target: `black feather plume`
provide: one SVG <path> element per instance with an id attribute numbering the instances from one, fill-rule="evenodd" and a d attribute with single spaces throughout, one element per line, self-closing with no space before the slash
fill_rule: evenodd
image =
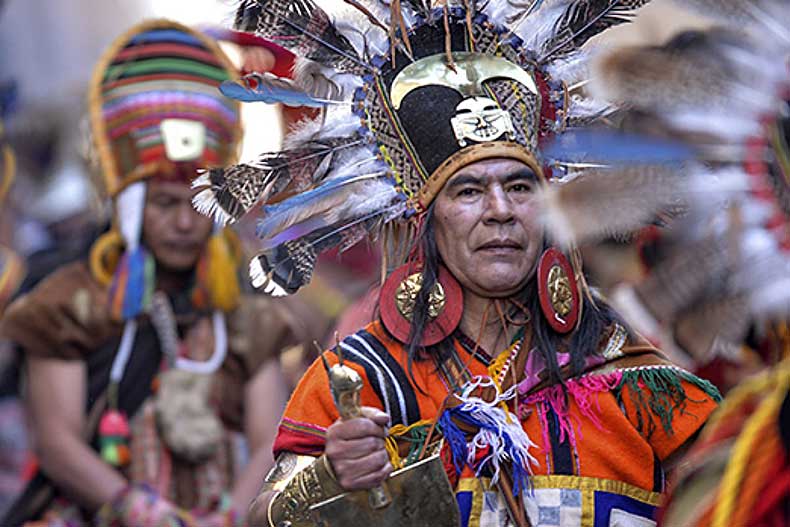
<path id="1" fill-rule="evenodd" d="M 203 214 L 213 217 L 221 223 L 235 222 L 254 207 L 256 203 L 262 203 L 289 188 L 294 191 L 301 191 L 320 181 L 327 174 L 336 152 L 359 145 L 361 141 L 356 137 L 348 138 L 312 141 L 298 148 L 265 154 L 253 164 L 242 164 L 223 168 L 207 170 L 193 182 L 193 188 L 204 188 L 195 197 L 193 201 L 196 209 Z"/>
<path id="2" fill-rule="evenodd" d="M 378 211 L 366 217 L 349 220 L 317 229 L 300 238 L 282 243 L 255 256 L 250 263 L 250 275 L 254 286 L 273 296 L 283 296 L 295 293 L 310 282 L 318 255 L 331 249 L 339 247 L 341 251 L 347 249 L 361 240 L 381 222 L 377 221 L 387 211 Z"/>
<path id="3" fill-rule="evenodd" d="M 647 4 L 651 0 L 574 0 L 566 9 L 555 25 L 554 36 L 543 44 L 541 52 L 541 62 L 545 62 L 577 50 L 592 37 L 612 27 L 629 22 L 634 15 L 634 11 Z"/>
<path id="4" fill-rule="evenodd" d="M 336 30 L 327 14 L 311 0 L 243 0 L 237 9 L 235 24 L 236 29 L 248 32 L 254 32 L 293 51 L 297 56 L 310 59 L 337 70 L 360 74 L 372 70 L 371 66 L 360 58 L 348 40 Z"/>

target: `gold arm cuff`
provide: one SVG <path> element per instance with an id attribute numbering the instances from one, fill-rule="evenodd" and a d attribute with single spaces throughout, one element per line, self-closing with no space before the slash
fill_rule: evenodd
<path id="1" fill-rule="evenodd" d="M 280 491 L 275 484 L 270 490 L 278 491 L 269 503 L 268 518 L 271 527 L 309 527 L 314 525 L 310 511 L 311 506 L 344 492 L 335 480 L 325 456 L 317 458 L 311 458 L 312 462 L 300 470 L 296 471 Z"/>

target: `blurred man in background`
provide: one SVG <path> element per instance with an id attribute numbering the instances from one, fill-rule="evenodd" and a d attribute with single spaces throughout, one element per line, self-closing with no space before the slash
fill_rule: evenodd
<path id="1" fill-rule="evenodd" d="M 235 155 L 241 130 L 237 105 L 222 98 L 216 88 L 220 82 L 236 75 L 222 51 L 208 38 L 170 21 L 155 21 L 136 26 L 113 44 L 97 67 L 90 90 L 91 125 L 106 191 L 113 199 L 114 227 L 93 245 L 89 258 L 63 267 L 10 307 L 0 333 L 24 354 L 28 403 L 39 470 L 2 525 L 19 525 L 36 519 L 50 525 L 93 520 L 100 525 L 243 525 L 246 506 L 259 489 L 259 475 L 271 465 L 271 444 L 285 396 L 277 358 L 279 350 L 295 342 L 290 315 L 263 298 L 244 295 L 236 278 L 241 253 L 236 238 L 192 210 L 190 182 L 198 168 L 230 162 Z M 242 447 L 239 432 L 246 438 L 247 452 Z"/>

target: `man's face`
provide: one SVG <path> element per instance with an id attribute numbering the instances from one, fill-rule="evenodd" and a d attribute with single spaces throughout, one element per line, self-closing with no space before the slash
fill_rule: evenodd
<path id="1" fill-rule="evenodd" d="M 537 177 L 528 166 L 518 161 L 507 159 L 490 159 L 471 164 L 458 171 L 450 178 L 436 198 L 434 208 L 434 224 L 437 247 L 448 269 L 465 289 L 483 297 L 498 298 L 511 296 L 523 288 L 534 272 L 543 241 L 542 229 L 536 220 L 531 198 L 537 184 Z"/>
<path id="2" fill-rule="evenodd" d="M 194 268 L 211 233 L 212 227 L 211 219 L 196 212 L 192 206 L 191 199 L 195 192 L 187 184 L 179 183 L 150 181 L 147 186 L 146 201 L 143 224 L 143 239 L 145 244 L 152 253 L 159 267 L 171 271 L 187 271 Z"/>

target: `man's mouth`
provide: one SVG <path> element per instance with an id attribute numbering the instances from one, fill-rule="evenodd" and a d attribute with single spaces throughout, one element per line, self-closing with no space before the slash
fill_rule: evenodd
<path id="1" fill-rule="evenodd" d="M 167 247 L 173 250 L 184 251 L 191 252 L 201 248 L 201 244 L 197 242 L 166 242 Z"/>
<path id="2" fill-rule="evenodd" d="M 498 239 L 496 240 L 492 240 L 478 247 L 478 251 L 502 252 L 513 251 L 518 251 L 523 249 L 522 245 L 515 241 L 510 239 Z"/>

